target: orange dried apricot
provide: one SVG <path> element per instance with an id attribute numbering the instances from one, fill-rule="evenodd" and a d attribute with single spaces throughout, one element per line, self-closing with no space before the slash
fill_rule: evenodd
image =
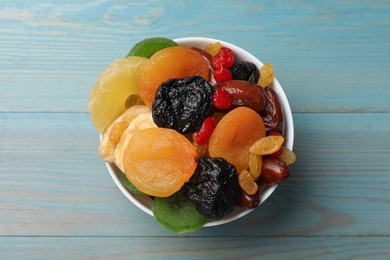
<path id="1" fill-rule="evenodd" d="M 189 48 L 181 46 L 177 46 L 175 47 L 169 47 L 156 52 L 145 65 L 138 82 L 138 93 L 142 100 L 151 108 L 156 92 L 160 84 L 170 79 L 177 78 L 181 78 L 193 76 L 200 76 L 209 81 L 209 68 L 208 63 L 201 54 Z"/>
<path id="2" fill-rule="evenodd" d="M 139 190 L 148 195 L 159 197 L 167 197 L 180 190 L 184 183 L 187 182 L 194 172 L 197 165 L 197 154 L 192 144 L 186 137 L 171 129 L 161 128 L 148 128 L 136 132 L 130 140 L 125 150 L 123 158 L 124 170 L 127 177 L 132 184 Z"/>
<path id="3" fill-rule="evenodd" d="M 265 136 L 265 127 L 262 119 L 259 114 L 250 108 L 242 107 L 238 107 L 225 115 L 217 125 L 209 140 L 209 153 L 211 157 L 222 157 L 235 166 L 238 173 L 249 168 L 249 149 L 255 141 Z"/>

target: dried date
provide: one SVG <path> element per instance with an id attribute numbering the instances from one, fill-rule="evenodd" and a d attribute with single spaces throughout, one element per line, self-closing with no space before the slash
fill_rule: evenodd
<path id="1" fill-rule="evenodd" d="M 290 174 L 290 170 L 287 164 L 283 162 L 283 161 L 276 158 L 264 158 L 263 161 L 261 173 L 259 180 L 261 183 L 269 185 L 273 185 L 281 183 L 284 180 L 288 178 Z"/>
<path id="2" fill-rule="evenodd" d="M 284 118 L 282 108 L 278 99 L 277 95 L 272 88 L 267 87 L 264 90 L 265 105 L 264 109 L 261 114 L 261 116 L 263 120 L 268 134 L 273 131 L 280 132 L 278 133 L 283 133 L 284 127 Z"/>
<path id="3" fill-rule="evenodd" d="M 240 188 L 239 191 L 239 193 L 238 206 L 249 209 L 256 208 L 260 203 L 260 199 L 259 190 L 257 190 L 257 192 L 251 195 L 247 194 L 244 190 Z"/>
<path id="4" fill-rule="evenodd" d="M 232 98 L 232 104 L 231 108 L 233 109 L 237 107 L 241 107 L 242 106 L 250 108 L 259 113 L 263 111 L 265 106 L 264 91 L 261 87 L 256 84 L 251 83 L 247 81 L 239 80 L 230 80 L 226 81 L 223 81 L 217 84 L 214 88 L 221 88 L 225 90 L 229 93 Z"/>

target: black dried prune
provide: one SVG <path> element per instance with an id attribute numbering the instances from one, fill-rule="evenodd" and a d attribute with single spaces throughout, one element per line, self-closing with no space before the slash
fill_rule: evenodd
<path id="1" fill-rule="evenodd" d="M 232 79 L 235 80 L 242 80 L 249 81 L 249 82 L 257 84 L 260 76 L 260 74 L 259 70 L 256 65 L 250 62 L 246 61 L 238 61 L 233 64 L 229 69 L 232 74 Z"/>
<path id="2" fill-rule="evenodd" d="M 152 106 L 152 113 L 153 119 L 157 126 L 173 129 L 183 134 L 186 134 L 194 132 L 200 129 L 202 124 L 205 119 L 213 114 L 215 109 L 212 103 L 212 101 L 214 90 L 210 83 L 200 76 L 195 76 L 193 77 L 189 77 L 169 80 L 161 84 L 158 89 Z"/>
<path id="3" fill-rule="evenodd" d="M 238 201 L 239 193 L 238 179 L 235 167 L 224 159 L 217 157 L 215 158 L 206 157 L 198 159 L 198 165 L 189 182 L 184 185 L 183 190 L 186 195 L 194 204 L 198 212 L 209 218 L 216 219 L 220 219 L 232 212 L 235 208 Z"/>

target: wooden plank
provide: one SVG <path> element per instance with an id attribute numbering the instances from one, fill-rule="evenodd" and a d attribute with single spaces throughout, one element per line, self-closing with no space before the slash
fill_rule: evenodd
<path id="1" fill-rule="evenodd" d="M 170 236 L 175 235 L 158 226 L 153 219 L 131 205 L 115 186 L 103 164 L 97 156 L 98 137 L 86 113 L 0 113 L 0 236 Z M 292 177 L 280 186 L 267 202 L 243 219 L 223 226 L 202 229 L 189 236 L 281 236 L 390 236 L 390 226 L 388 218 L 390 214 L 390 141 L 390 114 L 383 113 L 371 114 L 324 114 L 299 113 L 294 115 L 296 136 L 295 149 L 299 160 L 292 168 Z"/>
<path id="2" fill-rule="evenodd" d="M 5 259 L 106 259 L 184 259 L 197 259 L 201 258 L 216 259 L 312 259 L 320 258 L 325 259 L 386 259 L 390 258 L 390 250 L 388 246 L 390 242 L 390 238 L 384 237 L 361 238 L 357 237 L 345 238 L 279 238 L 243 237 L 225 238 L 221 237 L 209 238 L 202 237 L 198 238 L 186 237 L 153 238 L 147 237 L 90 237 L 86 238 L 68 237 L 0 237 L 0 242 L 1 257 Z"/>
<path id="3" fill-rule="evenodd" d="M 274 63 L 276 76 L 284 86 L 294 112 L 337 112 L 341 111 L 390 112 L 388 98 L 390 94 L 388 69 L 390 65 L 390 35 L 388 30 L 390 23 L 390 2 L 386 1 L 329 1 L 325 2 L 301 1 L 286 1 L 269 4 L 258 2 L 247 2 L 231 1 L 223 5 L 214 1 L 203 1 L 201 5 L 193 1 L 169 2 L 153 1 L 150 6 L 140 2 L 118 3 L 114 1 L 95 1 L 42 3 L 30 1 L 8 1 L 0 3 L 0 111 L 13 112 L 86 112 L 88 95 L 100 72 L 116 58 L 124 56 L 132 45 L 143 38 L 159 35 L 173 38 L 193 36 L 201 36 L 217 38 L 234 43 L 248 50 L 265 62 Z"/>

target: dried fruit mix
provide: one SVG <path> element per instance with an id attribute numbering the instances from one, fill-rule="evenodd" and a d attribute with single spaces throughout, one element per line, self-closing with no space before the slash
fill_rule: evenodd
<path id="1" fill-rule="evenodd" d="M 260 203 L 259 186 L 278 184 L 290 175 L 289 164 L 296 162 L 295 154 L 284 146 L 284 121 L 283 112 L 277 94 L 272 90 L 273 69 L 271 64 L 265 64 L 260 68 L 248 61 L 237 59 L 234 52 L 219 42 L 208 44 L 203 49 L 180 46 L 173 40 L 161 37 L 143 39 L 131 49 L 126 58 L 115 61 L 100 77 L 91 93 L 88 104 L 92 120 L 102 137 L 98 152 L 102 159 L 118 166 L 120 180 L 130 192 L 153 197 L 153 212 L 157 222 L 165 228 L 178 233 L 193 231 L 200 228 L 210 219 L 223 219 L 237 207 L 256 208 Z"/>

